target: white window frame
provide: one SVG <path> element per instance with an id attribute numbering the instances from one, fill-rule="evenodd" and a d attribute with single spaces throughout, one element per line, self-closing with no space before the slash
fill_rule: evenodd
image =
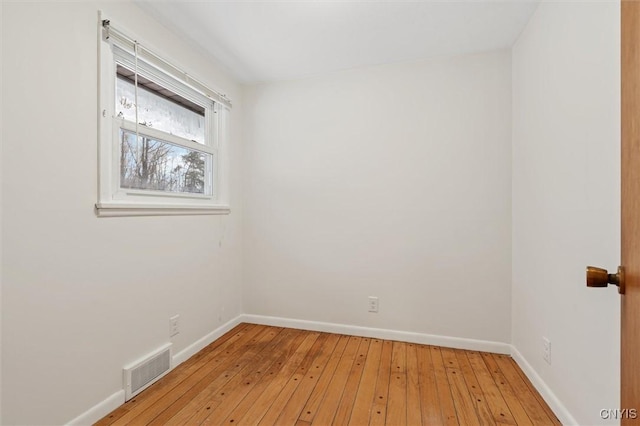
<path id="1" fill-rule="evenodd" d="M 138 216 L 159 215 L 230 214 L 228 198 L 227 122 L 230 103 L 225 97 L 208 88 L 159 56 L 118 32 L 116 36 L 111 25 L 109 31 L 102 27 L 103 19 L 101 15 L 99 34 L 99 93 L 98 198 L 96 209 L 97 216 Z M 120 188 L 120 128 L 166 142 L 211 155 L 211 163 L 206 166 L 205 188 L 211 188 L 211 194 L 180 193 L 124 188 Z M 116 64 L 138 72 L 142 76 L 205 108 L 205 143 L 201 144 L 149 127 L 131 122 L 115 116 L 116 94 Z"/>

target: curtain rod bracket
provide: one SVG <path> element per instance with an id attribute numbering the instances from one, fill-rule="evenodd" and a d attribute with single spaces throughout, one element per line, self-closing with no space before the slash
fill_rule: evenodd
<path id="1" fill-rule="evenodd" d="M 104 29 L 106 33 L 105 35 L 105 39 L 108 40 L 110 37 L 110 32 L 109 34 L 110 28 L 110 20 L 106 19 L 104 20 L 102 20 L 102 26 Z"/>

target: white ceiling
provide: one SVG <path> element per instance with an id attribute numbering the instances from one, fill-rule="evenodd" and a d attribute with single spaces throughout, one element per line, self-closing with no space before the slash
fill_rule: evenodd
<path id="1" fill-rule="evenodd" d="M 249 83 L 297 78 L 357 67 L 423 59 L 446 55 L 455 55 L 511 47 L 537 7 L 537 1 L 520 1 L 447 0 L 436 1 L 360 0 L 216 1 L 176 0 L 164 1 L 138 0 L 138 4 L 166 26 L 197 43 L 242 82 Z"/>

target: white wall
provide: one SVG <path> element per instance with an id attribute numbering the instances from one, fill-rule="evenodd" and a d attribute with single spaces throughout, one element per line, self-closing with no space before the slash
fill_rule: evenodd
<path id="1" fill-rule="evenodd" d="M 258 85 L 245 90 L 245 126 L 244 307 L 246 313 L 502 342 L 510 342 L 511 215 L 511 70 L 509 50 L 491 53 L 352 70 L 309 79 Z M 367 296 L 379 296 L 380 313 L 367 313 Z"/>
<path id="2" fill-rule="evenodd" d="M 176 353 L 241 312 L 240 151 L 240 102 L 232 110 L 231 191 L 232 214 L 228 216 L 97 218 L 93 211 L 97 188 L 97 48 L 98 8 L 102 8 L 117 26 L 128 30 L 205 81 L 239 101 L 239 87 L 201 54 L 179 40 L 127 1 L 98 3 L 90 2 L 12 2 L 3 4 L 3 83 L 2 110 L 4 115 L 2 169 L 3 176 L 2 245 L 2 366 L 3 424 L 63 424 L 122 388 L 122 367 L 168 341 L 169 316 L 181 314 L 181 333 L 173 339 Z"/>
<path id="3" fill-rule="evenodd" d="M 573 415 L 578 424 L 600 424 L 599 409 L 619 407 L 619 297 L 615 289 L 587 289 L 585 285 L 584 266 L 593 265 L 615 269 L 619 263 L 620 241 L 619 207 L 620 143 L 620 12 L 618 3 L 588 2 L 543 2 L 513 49 L 513 344 Z M 547 366 L 542 357 L 542 335 L 551 340 L 552 364 Z"/>

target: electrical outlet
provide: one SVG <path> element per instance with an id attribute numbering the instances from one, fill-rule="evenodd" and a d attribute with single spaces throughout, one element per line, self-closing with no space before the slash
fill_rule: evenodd
<path id="1" fill-rule="evenodd" d="M 169 336 L 172 337 L 178 334 L 179 334 L 179 315 L 175 315 L 169 319 L 170 323 L 170 331 Z"/>
<path id="2" fill-rule="evenodd" d="M 379 302 L 378 297 L 370 296 L 369 295 L 368 302 L 369 307 L 368 310 L 370 312 L 377 313 L 379 308 Z"/>
<path id="3" fill-rule="evenodd" d="M 550 340 L 545 337 L 543 337 L 543 358 L 550 366 L 551 364 L 551 344 Z"/>

